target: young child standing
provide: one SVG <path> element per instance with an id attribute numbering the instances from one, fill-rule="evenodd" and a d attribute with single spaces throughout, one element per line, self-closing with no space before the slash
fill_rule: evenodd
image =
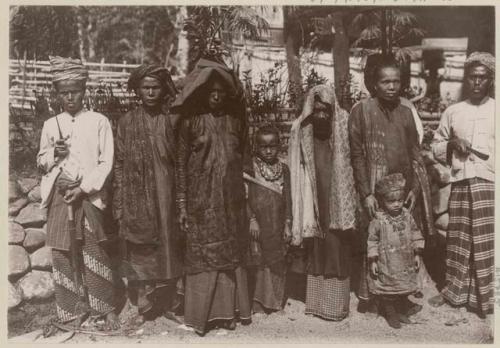
<path id="1" fill-rule="evenodd" d="M 291 239 L 291 204 L 290 175 L 288 167 L 278 159 L 278 155 L 280 146 L 279 131 L 271 126 L 262 126 L 255 134 L 255 151 L 252 159 L 254 176 L 245 175 L 248 186 L 248 209 L 250 237 L 250 250 L 248 263 L 251 292 L 253 290 L 253 313 L 266 313 L 281 310 L 283 305 L 285 288 L 286 266 L 285 258 L 287 241 Z"/>
<path id="2" fill-rule="evenodd" d="M 424 239 L 411 214 L 404 206 L 405 188 L 405 180 L 402 174 L 397 173 L 386 176 L 377 182 L 375 189 L 380 208 L 369 225 L 367 247 L 367 251 L 371 274 L 368 278 L 368 284 L 370 292 L 378 297 L 386 319 L 389 325 L 394 328 L 401 328 L 401 322 L 409 323 L 408 317 L 411 313 L 405 312 L 402 305 L 407 300 L 407 296 L 417 291 L 417 275 L 422 261 L 421 257 L 424 245 Z"/>

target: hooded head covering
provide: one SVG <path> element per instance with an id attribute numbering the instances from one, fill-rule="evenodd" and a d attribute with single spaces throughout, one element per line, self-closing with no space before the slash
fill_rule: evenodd
<path id="1" fill-rule="evenodd" d="M 167 91 L 168 95 L 175 96 L 177 91 L 173 82 L 170 75 L 169 71 L 165 68 L 161 66 L 157 65 L 143 64 L 133 70 L 129 78 L 128 83 L 128 90 L 136 90 L 139 88 L 141 80 L 145 77 L 151 77 L 157 79 Z"/>
<path id="2" fill-rule="evenodd" d="M 312 88 L 306 96 L 302 113 L 292 124 L 289 142 L 289 162 L 291 174 L 292 207 L 293 211 L 292 236 L 292 245 L 300 245 L 303 239 L 309 237 L 325 238 L 327 231 L 322 231 L 318 221 L 319 213 L 314 156 L 314 142 L 313 125 L 304 121 L 313 114 L 315 98 L 330 105 L 332 110 L 331 134 L 329 139 L 331 152 L 331 161 L 323 164 L 331 166 L 330 201 L 329 213 L 330 217 L 330 229 L 348 230 L 355 227 L 356 213 L 356 194 L 348 140 L 348 113 L 338 105 L 333 88 L 326 85 L 319 85 Z"/>
<path id="3" fill-rule="evenodd" d="M 88 78 L 88 72 L 87 68 L 83 65 L 80 59 L 65 58 L 58 56 L 49 56 L 49 59 L 51 67 L 52 78 L 53 84 L 59 81 L 68 80 L 73 80 L 85 82 Z"/>
<path id="4" fill-rule="evenodd" d="M 338 108 L 336 101 L 334 89 L 326 85 L 317 85 L 310 89 L 306 97 L 302 111 L 302 112 L 299 118 L 302 122 L 313 113 L 315 100 L 319 99 L 323 103 L 329 104 L 332 108 Z"/>
<path id="5" fill-rule="evenodd" d="M 404 192 L 406 184 L 406 181 L 401 173 L 395 173 L 386 176 L 379 180 L 376 184 L 375 189 L 375 193 L 381 197 L 383 197 L 388 194 L 394 192 Z"/>
<path id="6" fill-rule="evenodd" d="M 466 70 L 474 64 L 479 64 L 484 66 L 488 69 L 490 73 L 494 74 L 495 72 L 495 58 L 492 54 L 485 52 L 474 52 L 469 55 L 465 62 L 465 66 L 464 66 Z"/>
<path id="7" fill-rule="evenodd" d="M 175 101 L 172 105 L 173 112 L 185 112 L 193 107 L 193 106 L 202 104 L 196 99 L 200 97 L 200 91 L 213 77 L 218 78 L 225 84 L 228 89 L 228 95 L 229 101 L 235 102 L 235 106 L 242 107 L 244 109 L 243 90 L 241 83 L 232 70 L 224 64 L 201 58 L 197 63 L 194 69 L 186 78 L 184 82 L 184 87 L 177 97 Z M 245 110 L 242 110 L 237 110 L 239 113 Z"/>

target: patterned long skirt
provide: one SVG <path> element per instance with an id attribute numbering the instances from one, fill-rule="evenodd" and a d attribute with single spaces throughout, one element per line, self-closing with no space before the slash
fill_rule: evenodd
<path id="1" fill-rule="evenodd" d="M 449 225 L 447 234 L 446 259 L 446 282 L 441 294 L 453 305 L 468 305 L 485 313 L 493 309 L 494 303 L 493 289 L 494 255 L 494 183 L 480 178 L 474 178 L 452 184 L 451 194 L 449 204 Z"/>
<path id="2" fill-rule="evenodd" d="M 90 315 L 99 317 L 106 314 L 114 310 L 116 305 L 115 299 L 116 291 L 115 287 L 114 274 L 111 267 L 111 260 L 108 254 L 98 243 L 94 234 L 90 229 L 89 224 L 85 216 L 85 226 L 83 230 L 83 240 L 82 244 L 83 264 L 81 271 L 83 283 L 87 288 L 87 296 L 86 301 L 90 308 Z M 83 288 L 77 290 L 73 274 L 73 267 L 70 253 L 62 250 L 52 249 L 53 265 L 53 272 L 55 283 L 55 291 L 56 305 L 58 318 L 62 321 L 69 321 L 75 318 L 78 314 L 75 305 L 80 299 L 79 294 L 83 296 Z"/>
<path id="3" fill-rule="evenodd" d="M 230 320 L 238 318 L 242 320 L 249 320 L 251 317 L 246 270 L 238 266 L 235 270 L 219 271 L 208 271 L 195 274 L 187 274 L 185 278 L 185 297 L 184 318 L 185 324 L 194 328 L 197 332 L 204 333 L 208 322 L 216 320 Z"/>
<path id="4" fill-rule="evenodd" d="M 305 314 L 312 314 L 328 320 L 339 321 L 347 317 L 349 312 L 350 292 L 350 278 L 348 277 L 341 278 L 333 277 L 326 278 L 320 275 L 316 276 L 312 275 L 308 275 L 307 279 L 306 302 Z"/>

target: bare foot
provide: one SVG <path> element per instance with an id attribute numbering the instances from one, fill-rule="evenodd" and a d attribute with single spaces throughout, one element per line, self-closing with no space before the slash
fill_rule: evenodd
<path id="1" fill-rule="evenodd" d="M 164 317 L 168 320 L 170 320 L 179 324 L 183 324 L 184 323 L 182 319 L 173 312 L 169 311 L 165 311 L 163 314 Z"/>
<path id="2" fill-rule="evenodd" d="M 137 328 L 144 324 L 146 320 L 143 315 L 139 314 L 135 314 L 135 315 L 131 317 L 126 321 L 126 325 L 133 328 Z"/>
<path id="3" fill-rule="evenodd" d="M 236 321 L 237 320 L 233 319 L 231 320 L 227 322 L 226 321 L 226 326 L 225 328 L 229 330 L 235 330 L 236 328 Z"/>
<path id="4" fill-rule="evenodd" d="M 434 296 L 428 300 L 428 303 L 433 307 L 437 307 L 442 306 L 445 302 L 445 301 L 444 297 L 440 294 L 439 294 L 435 296 Z"/>
<path id="5" fill-rule="evenodd" d="M 111 312 L 106 315 L 105 323 L 106 321 L 105 328 L 105 329 L 111 331 L 118 330 L 120 327 L 120 325 L 118 317 L 115 312 Z"/>

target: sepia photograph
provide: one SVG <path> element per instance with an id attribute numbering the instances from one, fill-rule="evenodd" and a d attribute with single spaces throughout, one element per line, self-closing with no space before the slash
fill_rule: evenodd
<path id="1" fill-rule="evenodd" d="M 453 1 L 431 4 L 356 2 L 252 5 L 88 5 L 80 0 L 70 5 L 8 5 L 8 89 L 8 216 L 5 227 L 8 240 L 6 342 L 29 344 L 179 344 L 194 343 L 239 344 L 494 344 L 494 312 L 499 310 L 500 282 L 495 277 L 495 97 L 496 5 L 453 5 Z"/>

